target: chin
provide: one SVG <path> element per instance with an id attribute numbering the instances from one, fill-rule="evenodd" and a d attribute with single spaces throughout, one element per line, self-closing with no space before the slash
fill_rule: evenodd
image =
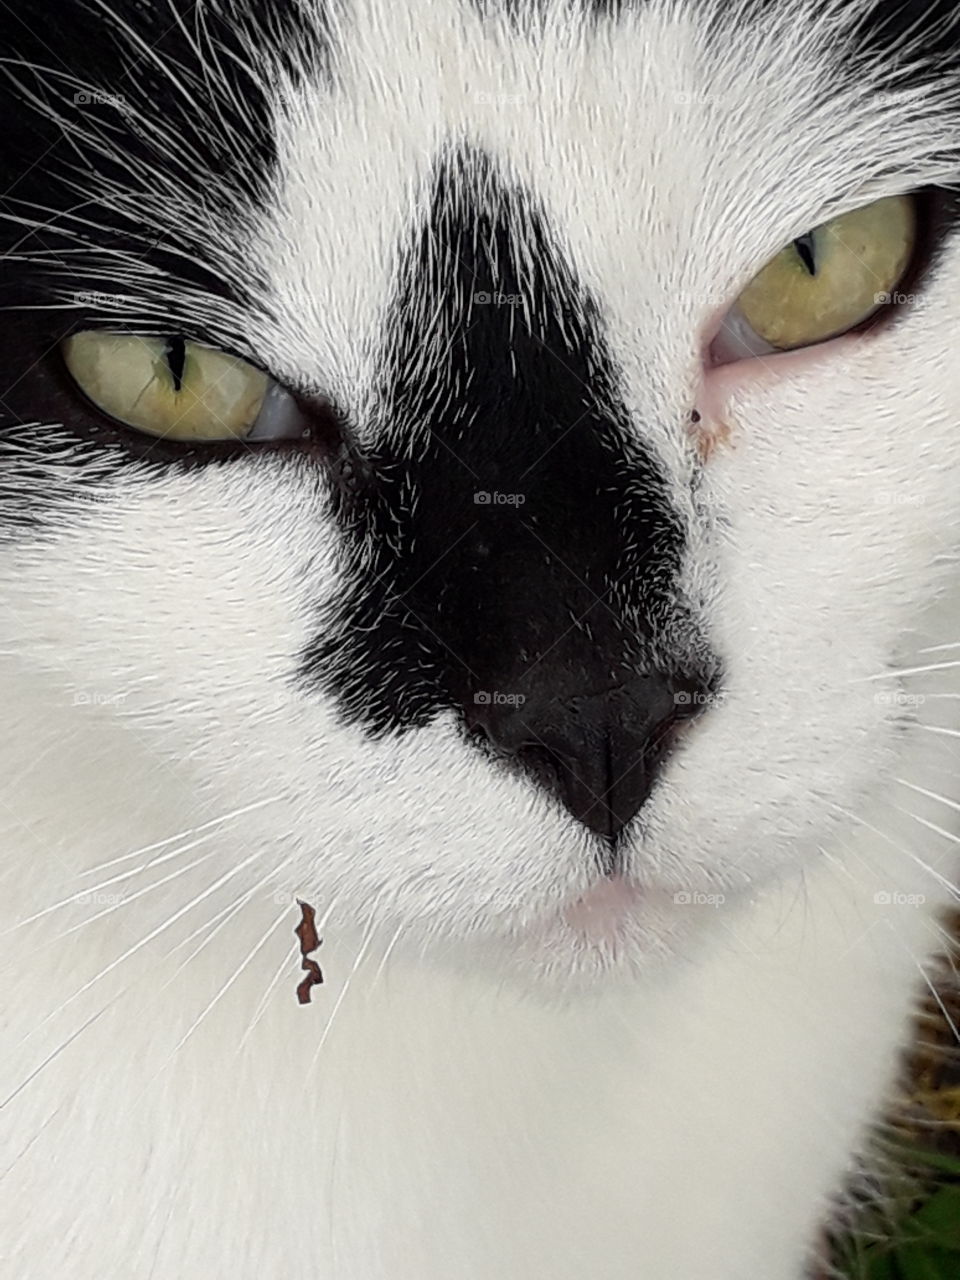
<path id="1" fill-rule="evenodd" d="M 681 891 L 644 884 L 632 876 L 595 874 L 586 888 L 560 893 L 554 902 L 481 923 L 466 931 L 439 923 L 365 920 L 362 931 L 364 937 L 380 937 L 402 967 L 435 968 L 459 975 L 482 975 L 485 983 L 548 1004 L 595 996 L 651 979 L 695 949 L 698 938 L 717 927 L 720 909 L 733 901 L 730 894 Z"/>

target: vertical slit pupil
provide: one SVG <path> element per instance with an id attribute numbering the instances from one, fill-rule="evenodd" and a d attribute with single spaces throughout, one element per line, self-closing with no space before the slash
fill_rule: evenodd
<path id="1" fill-rule="evenodd" d="M 182 381 L 185 364 L 185 339 L 180 336 L 167 338 L 165 355 L 173 380 L 175 393 L 182 389 Z"/>
<path id="2" fill-rule="evenodd" d="M 798 255 L 811 276 L 816 276 L 816 264 L 814 238 L 812 233 L 808 233 L 794 241 L 794 246 Z"/>

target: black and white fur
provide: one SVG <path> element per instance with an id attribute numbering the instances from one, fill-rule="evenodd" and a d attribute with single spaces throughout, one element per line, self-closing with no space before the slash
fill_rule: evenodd
<path id="1" fill-rule="evenodd" d="M 797 1280 L 897 1071 L 913 1005 L 942 941 L 938 911 L 957 897 L 960 701 L 958 249 L 949 190 L 960 175 L 955 29 L 947 6 L 850 3 L 473 4 L 466 0 L 15 1 L 4 22 L 0 296 L 0 685 L 2 692 L 0 1270 L 18 1279 L 442 1280 Z M 920 188 L 936 208 L 916 296 L 868 331 L 798 353 L 704 368 L 703 333 L 780 247 L 837 212 Z M 255 362 L 300 398 L 311 436 L 278 448 L 193 450 L 134 436 L 101 417 L 72 389 L 55 353 L 63 334 L 90 327 L 187 335 Z M 679 731 L 638 814 L 613 841 L 573 814 L 537 761 L 500 751 L 481 708 L 520 694 L 537 741 L 609 723 L 612 746 L 628 762 L 653 676 L 702 712 Z M 297 897 L 317 906 L 325 984 L 298 1005 Z"/>

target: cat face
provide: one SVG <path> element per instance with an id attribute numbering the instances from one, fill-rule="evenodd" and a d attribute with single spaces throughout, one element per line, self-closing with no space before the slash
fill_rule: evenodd
<path id="1" fill-rule="evenodd" d="M 273 914 L 301 892 L 343 926 L 360 925 L 466 955 L 473 946 L 524 957 L 527 972 L 644 964 L 691 928 L 690 897 L 744 893 L 816 856 L 838 812 L 861 809 L 906 748 L 903 710 L 873 679 L 916 646 L 910 635 L 952 579 L 960 376 L 952 351 L 960 273 L 948 186 L 957 170 L 951 76 L 898 78 L 907 10 L 848 4 L 827 19 L 805 4 L 749 8 L 727 20 L 708 6 L 595 6 L 574 23 L 544 6 L 524 20 L 488 5 L 411 3 L 279 8 L 265 30 L 249 4 L 93 11 L 71 3 L 15 34 L 5 118 L 13 121 L 4 182 L 0 435 L 5 700 L 15 731 L 5 749 L 19 789 L 9 832 L 27 825 L 58 862 L 91 863 L 181 827 L 238 814 L 189 881 Z M 199 441 L 125 427 L 74 384 L 61 341 L 86 332 L 140 334 L 160 363 L 222 349 L 269 377 L 283 424 L 249 440 Z M 914 192 L 909 261 L 862 316 L 790 351 L 748 333 L 736 300 L 772 259 L 816 227 Z M 615 944 L 580 927 L 568 908 L 607 876 L 631 899 Z M 115 391 L 126 359 L 112 353 L 97 377 Z"/>

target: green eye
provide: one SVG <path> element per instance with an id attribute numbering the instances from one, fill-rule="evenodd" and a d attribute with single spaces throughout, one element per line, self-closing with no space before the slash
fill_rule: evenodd
<path id="1" fill-rule="evenodd" d="M 905 196 L 886 198 L 822 224 L 781 251 L 749 284 L 739 297 L 739 310 L 757 337 L 780 351 L 811 345 L 846 332 L 864 320 L 896 290 L 914 254 L 916 242 L 916 219 L 913 199 Z"/>
<path id="2" fill-rule="evenodd" d="M 61 347 L 68 370 L 84 394 L 105 413 L 131 427 L 154 436 L 179 441 L 210 441 L 244 439 L 252 433 L 272 383 L 263 372 L 234 356 L 179 338 L 164 339 L 85 330 L 66 339 Z"/>

